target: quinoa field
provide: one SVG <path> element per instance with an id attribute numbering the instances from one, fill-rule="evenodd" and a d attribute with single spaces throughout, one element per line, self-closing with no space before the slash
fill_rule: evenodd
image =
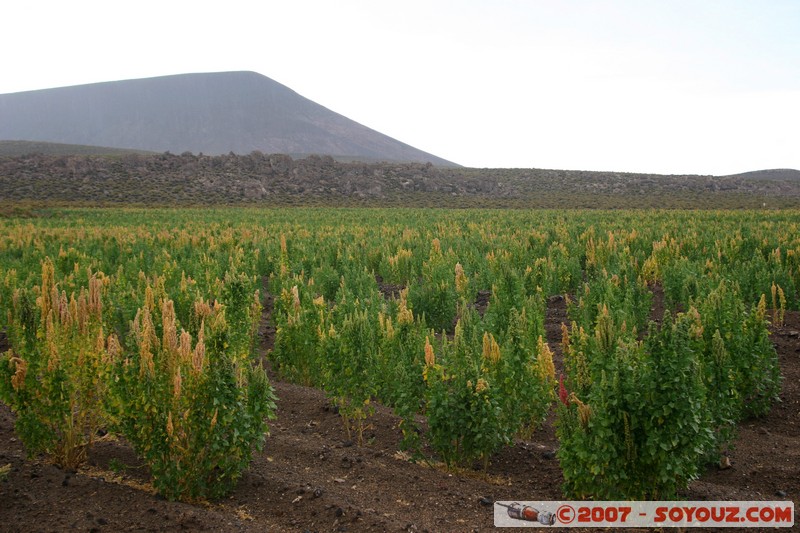
<path id="1" fill-rule="evenodd" d="M 345 531 L 484 531 L 492 529 L 494 500 L 799 500 L 800 468 L 800 211 L 334 209 L 330 208 L 106 209 L 46 208 L 0 218 L 0 525 L 2 531 L 68 530 Z"/>

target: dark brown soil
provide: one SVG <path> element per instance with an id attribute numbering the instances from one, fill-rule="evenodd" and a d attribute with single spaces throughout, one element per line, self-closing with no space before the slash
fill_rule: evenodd
<path id="1" fill-rule="evenodd" d="M 376 282 L 380 291 L 384 298 L 389 299 L 396 299 L 400 297 L 400 292 L 406 288 L 406 286 L 401 284 L 392 284 L 384 283 L 382 277 L 379 275 L 375 275 Z"/>
<path id="2" fill-rule="evenodd" d="M 280 408 L 262 453 L 258 453 L 231 497 L 204 506 L 164 501 L 151 492 L 148 473 L 125 443 L 107 436 L 93 448 L 88 464 L 76 473 L 63 472 L 40 457 L 26 458 L 22 446 L 13 431 L 13 413 L 0 405 L 0 466 L 11 465 L 7 479 L 0 481 L 0 530 L 5 531 L 336 531 L 487 531 L 493 528 L 492 500 L 560 500 L 562 478 L 554 451 L 557 444 L 551 419 L 530 438 L 498 453 L 492 460 L 487 475 L 474 471 L 449 472 L 437 467 L 411 463 L 397 452 L 400 438 L 396 417 L 379 405 L 365 433 L 366 444 L 360 448 L 348 440 L 338 416 L 329 407 L 323 392 L 274 380 Z M 729 469 L 711 468 L 682 495 L 688 500 L 793 500 L 797 506 L 800 482 L 800 313 L 787 313 L 786 326 L 774 328 L 772 337 L 777 349 L 784 378 L 781 400 L 767 417 L 742 423 Z M 549 299 L 546 332 L 554 351 L 560 348 L 560 323 L 566 319 L 563 299 Z M 261 332 L 264 349 L 274 341 L 274 329 L 264 322 Z"/>
<path id="3" fill-rule="evenodd" d="M 474 309 L 478 312 L 479 316 L 483 317 L 490 303 L 492 294 L 491 290 L 480 290 L 477 292 L 476 299 L 474 305 Z"/>

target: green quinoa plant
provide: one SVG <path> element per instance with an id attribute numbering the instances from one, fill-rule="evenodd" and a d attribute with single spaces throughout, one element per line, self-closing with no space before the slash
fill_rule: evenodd
<path id="1" fill-rule="evenodd" d="M 377 392 L 375 382 L 372 378 L 378 356 L 379 338 L 378 293 L 363 302 L 344 287 L 332 313 L 333 319 L 328 329 L 321 328 L 319 350 L 323 376 L 322 386 L 338 407 L 348 435 L 354 430 L 359 444 L 363 444 L 363 431 L 367 417 L 372 413 L 371 401 Z"/>
<path id="2" fill-rule="evenodd" d="M 275 343 L 269 358 L 277 365 L 277 369 L 281 376 L 291 381 L 305 385 L 319 385 L 322 381 L 319 358 L 319 329 L 328 307 L 323 297 L 313 298 L 312 292 L 300 278 L 297 283 L 289 288 L 281 288 L 279 295 L 274 301 L 273 319 L 276 325 L 276 334 Z"/>
<path id="3" fill-rule="evenodd" d="M 59 291 L 53 262 L 47 257 L 42 264 L 42 278 L 34 306 L 26 291 L 15 291 L 9 315 L 8 327 L 13 349 L 0 356 L 0 398 L 17 413 L 15 428 L 30 454 L 45 452 L 61 467 L 74 468 L 84 461 L 98 430 L 105 422 L 102 408 L 109 364 L 109 351 L 113 352 L 113 337 L 108 347 L 103 331 L 102 316 L 103 274 L 89 274 L 88 288 L 68 297 L 65 291 Z"/>
<path id="4" fill-rule="evenodd" d="M 232 351 L 224 306 L 218 303 L 211 307 L 204 303 L 197 307 L 202 316 L 195 343 L 187 330 L 179 329 L 172 300 L 164 300 L 153 310 L 148 306 L 141 308 L 132 324 L 130 347 L 116 358 L 114 370 L 113 401 L 116 426 L 150 468 L 156 490 L 167 498 L 191 501 L 221 497 L 231 490 L 249 463 L 254 449 L 261 449 L 267 429 L 266 419 L 274 417 L 275 397 L 263 369 Z"/>
<path id="5" fill-rule="evenodd" d="M 432 345 L 426 340 L 425 350 L 426 366 L 424 370 L 424 378 L 427 385 L 425 400 L 429 428 L 428 437 L 431 445 L 445 463 L 449 466 L 479 459 L 487 466 L 489 455 L 508 441 L 509 436 L 501 430 L 502 409 L 496 392 L 480 368 L 472 358 L 472 353 L 475 348 L 474 339 L 466 340 L 460 321 L 457 326 L 453 343 L 442 343 L 441 364 L 437 360 Z M 492 365 L 499 356 L 499 349 L 491 350 L 496 344 L 489 348 L 487 364 Z"/>
<path id="6" fill-rule="evenodd" d="M 502 403 L 502 413 L 506 430 L 512 435 L 530 436 L 535 429 L 544 421 L 554 397 L 555 385 L 555 370 L 551 349 L 543 339 L 544 329 L 537 318 L 529 319 L 528 307 L 524 307 L 520 313 L 515 309 L 511 310 L 508 329 L 502 338 L 501 355 L 499 362 L 493 367 L 492 380 L 499 390 L 499 397 Z"/>
<path id="7" fill-rule="evenodd" d="M 567 352 L 567 371 L 573 373 L 560 383 L 557 431 L 560 444 L 558 454 L 565 480 L 564 493 L 576 498 L 619 499 L 671 498 L 699 474 L 701 459 L 712 441 L 712 427 L 697 351 L 702 348 L 702 337 L 693 317 L 680 314 L 674 321 L 667 312 L 661 328 L 652 327 L 645 341 L 616 336 L 610 312 L 603 307 L 592 337 L 574 328 Z M 573 382 L 577 391 L 569 392 Z"/>
<path id="8" fill-rule="evenodd" d="M 491 454 L 503 445 L 509 444 L 516 435 L 542 420 L 551 402 L 554 371 L 551 353 L 540 337 L 535 345 L 520 344 L 530 340 L 530 325 L 524 312 L 511 311 L 511 324 L 505 337 L 506 343 L 502 348 L 493 334 L 480 328 L 476 311 L 466 307 L 457 325 L 453 340 L 442 339 L 437 358 L 432 344 L 426 338 L 424 378 L 427 387 L 425 391 L 425 411 L 428 418 L 430 443 L 447 465 L 459 464 L 480 459 L 486 469 Z"/>
<path id="9" fill-rule="evenodd" d="M 379 271 L 384 281 L 388 283 L 406 284 L 411 280 L 416 278 L 418 267 L 415 263 L 414 255 L 412 250 L 399 246 L 393 255 L 387 254 L 382 258 L 379 268 Z"/>
<path id="10" fill-rule="evenodd" d="M 739 295 L 738 286 L 722 280 L 719 286 L 696 304 L 702 319 L 707 348 L 705 355 L 708 380 L 722 381 L 724 385 L 713 386 L 719 401 L 716 405 L 721 409 L 720 416 L 736 422 L 748 416 L 762 416 L 768 412 L 772 403 L 777 400 L 780 389 L 780 370 L 775 350 L 769 338 L 765 295 L 748 313 Z M 712 337 L 719 331 L 716 356 L 712 349 Z M 734 391 L 725 391 L 729 377 L 732 376 Z M 724 358 L 720 348 L 724 348 Z"/>
<path id="11" fill-rule="evenodd" d="M 746 399 L 744 416 L 763 416 L 768 413 L 773 403 L 779 400 L 779 395 L 781 387 L 781 377 L 777 354 L 769 336 L 765 296 L 763 294 L 758 304 L 753 306 L 741 326 L 745 346 L 749 347 L 750 357 L 739 361 L 741 368 L 740 394 Z"/>
<path id="12" fill-rule="evenodd" d="M 377 396 L 385 405 L 390 406 L 401 419 L 399 426 L 403 435 L 400 447 L 418 453 L 421 443 L 419 438 L 420 430 L 416 418 L 421 409 L 425 387 L 422 372 L 425 364 L 422 352 L 419 348 L 424 342 L 426 335 L 431 335 L 422 322 L 415 319 L 405 300 L 405 290 L 401 295 L 396 313 L 380 312 L 378 317 L 379 327 L 379 344 L 375 359 L 374 380 Z"/>
<path id="13" fill-rule="evenodd" d="M 499 333 L 507 331 L 510 323 L 510 316 L 512 309 L 521 310 L 525 303 L 526 297 L 524 284 L 516 272 L 504 264 L 493 267 L 494 280 L 492 286 L 492 293 L 489 305 L 484 316 L 484 321 L 488 330 Z M 500 259 L 495 259 L 492 263 L 499 263 Z"/>
<path id="14" fill-rule="evenodd" d="M 424 262 L 422 269 L 422 279 L 412 281 L 409 286 L 408 300 L 410 306 L 418 317 L 423 317 L 427 326 L 438 332 L 446 330 L 452 331 L 457 312 L 458 297 L 453 276 L 454 266 L 443 253 L 438 239 L 433 239 L 431 247 L 430 256 L 428 260 Z"/>

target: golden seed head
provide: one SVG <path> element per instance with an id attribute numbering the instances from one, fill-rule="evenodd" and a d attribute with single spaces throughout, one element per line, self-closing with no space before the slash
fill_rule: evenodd
<path id="1" fill-rule="evenodd" d="M 394 329 L 391 316 L 387 316 L 380 312 L 379 315 L 379 322 L 381 330 L 384 331 L 385 335 L 388 339 L 394 339 Z"/>
<path id="2" fill-rule="evenodd" d="M 155 299 L 152 287 L 148 285 L 145 290 L 145 306 L 148 310 L 153 311 L 155 310 Z"/>
<path id="3" fill-rule="evenodd" d="M 204 322 L 202 322 L 198 334 L 198 340 L 193 353 L 192 360 L 192 365 L 195 372 L 202 373 L 205 363 L 205 358 L 206 352 L 204 342 Z"/>
<path id="4" fill-rule="evenodd" d="M 475 388 L 475 392 L 477 393 L 481 393 L 487 390 L 488 390 L 489 386 L 487 381 L 483 378 L 479 378 L 476 384 Z"/>
<path id="5" fill-rule="evenodd" d="M 182 378 L 180 366 L 178 366 L 174 377 L 173 384 L 173 392 L 175 398 L 179 398 L 181 394 L 182 388 Z"/>
<path id="6" fill-rule="evenodd" d="M 614 340 L 613 322 L 608 309 L 604 303 L 598 317 L 595 332 L 595 336 L 600 349 L 605 352 L 610 350 L 613 346 Z"/>
<path id="7" fill-rule="evenodd" d="M 174 428 L 173 423 L 171 410 L 168 414 L 168 417 L 166 426 L 166 430 L 169 437 L 172 437 L 174 432 Z"/>
<path id="8" fill-rule="evenodd" d="M 460 293 L 464 293 L 467 287 L 468 283 L 468 279 L 464 272 L 462 265 L 460 263 L 456 263 L 455 268 L 455 282 L 456 290 Z"/>
<path id="9" fill-rule="evenodd" d="M 690 328 L 690 334 L 693 338 L 698 339 L 702 339 L 704 333 L 704 329 L 700 313 L 694 306 L 691 306 L 687 313 L 690 318 L 692 322 Z"/>
<path id="10" fill-rule="evenodd" d="M 500 360 L 500 349 L 492 334 L 488 332 L 485 332 L 483 338 L 483 343 L 482 356 L 487 361 L 494 364 Z"/>
<path id="11" fill-rule="evenodd" d="M 223 331 L 227 329 L 227 324 L 224 305 L 216 301 L 212 310 L 211 321 L 210 326 L 212 331 L 218 332 L 219 331 Z"/>
<path id="12" fill-rule="evenodd" d="M 587 426 L 591 416 L 591 408 L 588 404 L 584 404 L 576 395 L 573 391 L 570 396 L 570 401 L 576 404 L 578 409 L 578 413 L 581 424 L 585 427 Z"/>
<path id="13" fill-rule="evenodd" d="M 192 354 L 191 341 L 191 335 L 186 331 L 182 329 L 179 340 L 178 352 L 180 360 L 184 362 L 190 362 Z"/>
<path id="14" fill-rule="evenodd" d="M 53 321 L 53 312 L 52 309 L 48 315 L 45 328 L 48 353 L 48 367 L 47 365 L 48 372 L 52 372 L 58 368 L 60 361 L 60 356 L 58 346 L 56 342 L 56 338 L 55 327 Z"/>
<path id="15" fill-rule="evenodd" d="M 203 320 L 209 316 L 210 316 L 212 311 L 210 305 L 202 299 L 195 301 L 194 307 L 194 311 L 195 315 L 198 319 Z"/>
<path id="16" fill-rule="evenodd" d="M 40 306 L 42 319 L 45 319 L 52 308 L 54 304 L 54 300 L 52 296 L 53 289 L 55 289 L 54 274 L 54 266 L 52 260 L 48 257 L 46 257 L 42 264 L 42 282 L 40 292 L 40 297 L 38 302 Z"/>
<path id="17" fill-rule="evenodd" d="M 400 297 L 398 310 L 397 319 L 398 324 L 409 324 L 413 323 L 413 312 L 407 307 L 407 303 L 408 287 L 400 291 Z"/>
<path id="18" fill-rule="evenodd" d="M 70 313 L 70 307 L 68 299 L 65 291 L 62 291 L 58 301 L 58 312 L 60 323 L 66 327 L 70 327 L 72 323 L 72 316 Z M 54 304 L 55 307 L 55 301 Z"/>
<path id="19" fill-rule="evenodd" d="M 95 339 L 95 352 L 98 354 L 105 354 L 105 338 L 103 332 L 102 326 L 101 326 Z"/>
<path id="20" fill-rule="evenodd" d="M 122 349 L 117 337 L 115 334 L 111 334 L 107 340 L 107 349 L 108 355 L 111 360 L 117 360 L 122 353 Z"/>
<path id="21" fill-rule="evenodd" d="M 162 347 L 167 353 L 172 354 L 177 352 L 178 346 L 178 342 L 176 326 L 176 321 L 173 300 L 165 299 L 162 304 L 162 330 L 163 334 L 162 343 Z"/>
<path id="22" fill-rule="evenodd" d="M 785 317 L 786 305 L 787 304 L 785 294 L 782 288 L 778 285 L 778 296 L 779 304 L 776 321 L 777 321 L 779 325 L 783 326 L 785 321 Z"/>
<path id="23" fill-rule="evenodd" d="M 764 320 L 766 316 L 766 298 L 764 294 L 762 294 L 757 307 L 757 316 L 759 320 Z"/>
<path id="24" fill-rule="evenodd" d="M 216 408 L 212 417 L 210 426 L 212 430 L 216 426 L 217 422 L 218 414 L 218 408 Z"/>
<path id="25" fill-rule="evenodd" d="M 655 256 L 652 255 L 644 261 L 641 271 L 643 277 L 646 282 L 655 282 L 660 276 L 660 272 L 658 262 Z M 654 248 L 655 251 L 655 245 Z"/>
<path id="26" fill-rule="evenodd" d="M 14 370 L 14 374 L 11 379 L 12 387 L 14 391 L 18 392 L 24 389 L 25 380 L 27 372 L 28 364 L 27 362 L 18 357 L 11 357 L 9 360 L 10 365 L 13 365 Z"/>
<path id="27" fill-rule="evenodd" d="M 86 334 L 87 329 L 87 325 L 89 318 L 89 308 L 88 303 L 87 296 L 84 290 L 82 289 L 78 298 L 77 304 L 78 310 L 77 315 L 78 319 L 77 320 L 81 334 Z"/>
<path id="28" fill-rule="evenodd" d="M 429 367 L 433 366 L 435 363 L 435 357 L 432 345 L 430 344 L 429 337 L 426 336 L 424 351 L 424 357 L 426 365 Z"/>
<path id="29" fill-rule="evenodd" d="M 291 290 L 292 300 L 292 305 L 295 312 L 299 312 L 301 305 L 299 294 L 299 290 L 297 285 L 294 285 Z"/>
<path id="30" fill-rule="evenodd" d="M 151 349 L 157 342 L 157 340 L 151 318 L 149 309 L 146 307 L 140 311 L 141 315 L 141 329 L 138 335 L 140 359 L 140 375 L 148 374 L 151 378 L 155 373 L 155 369 L 153 355 Z"/>
<path id="31" fill-rule="evenodd" d="M 92 275 L 89 279 L 89 292 L 88 296 L 89 302 L 89 312 L 98 319 L 102 319 L 102 309 L 101 292 L 103 283 L 101 279 L 98 279 L 96 275 Z"/>
<path id="32" fill-rule="evenodd" d="M 540 335 L 537 342 L 537 356 L 540 374 L 545 379 L 555 380 L 555 369 L 552 352 L 549 347 L 548 343 L 544 341 L 542 336 Z"/>

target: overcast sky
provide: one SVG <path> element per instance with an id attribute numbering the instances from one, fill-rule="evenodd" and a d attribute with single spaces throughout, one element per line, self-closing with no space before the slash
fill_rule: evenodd
<path id="1" fill-rule="evenodd" d="M 477 167 L 525 167 L 670 173 L 726 174 L 765 168 L 800 168 L 800 0 L 452 0 L 311 0 L 192 2 L 170 0 L 129 2 L 8 0 L 2 7 L 0 93 L 190 72 L 253 70 L 277 81 L 324 106 L 401 141 L 463 165 Z"/>

